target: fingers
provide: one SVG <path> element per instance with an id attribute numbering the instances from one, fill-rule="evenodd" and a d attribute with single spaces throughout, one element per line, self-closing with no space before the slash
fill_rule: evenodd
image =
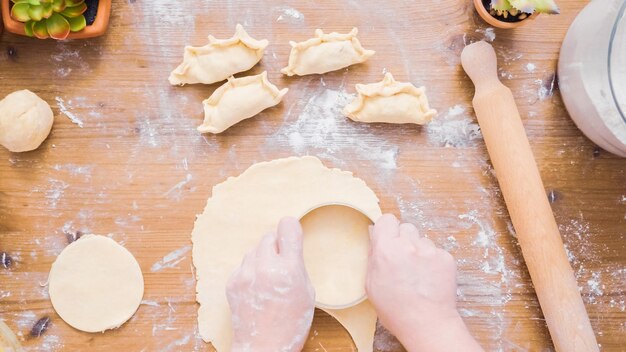
<path id="1" fill-rule="evenodd" d="M 440 249 L 433 243 L 433 241 L 427 238 L 422 238 L 419 240 L 419 244 L 417 248 L 417 252 L 420 257 L 428 257 L 437 256 L 439 252 L 440 251 L 444 251 Z"/>
<path id="2" fill-rule="evenodd" d="M 399 232 L 401 237 L 408 239 L 411 243 L 415 244 L 417 240 L 421 238 L 422 236 L 420 235 L 418 230 L 413 224 L 409 223 L 402 223 L 399 228 Z"/>
<path id="3" fill-rule="evenodd" d="M 271 233 L 264 236 L 261 240 L 256 249 L 257 253 L 257 260 L 264 261 L 270 259 L 274 257 L 278 254 L 277 239 L 277 234 Z"/>
<path id="4" fill-rule="evenodd" d="M 384 214 L 377 220 L 372 231 L 371 239 L 372 243 L 372 246 L 374 246 L 382 240 L 387 239 L 395 238 L 399 236 L 399 226 L 400 224 L 398 220 L 394 215 L 390 214 Z"/>
<path id="5" fill-rule="evenodd" d="M 370 228 L 370 239 L 372 244 L 370 248 L 370 256 L 376 247 L 384 243 L 384 245 L 378 249 L 390 249 L 397 250 L 399 245 L 402 249 L 412 245 L 414 248 L 423 254 L 428 253 L 436 249 L 434 243 L 429 239 L 420 235 L 419 231 L 413 224 L 407 223 L 400 223 L 396 217 L 390 214 L 385 214 L 377 221 L 373 228 Z M 389 240 L 395 240 L 390 243 Z M 396 243 L 396 240 L 401 241 Z"/>
<path id="6" fill-rule="evenodd" d="M 250 251 L 245 255 L 243 260 L 241 264 L 232 272 L 228 280 L 226 289 L 227 293 L 231 293 L 237 291 L 239 287 L 244 286 L 248 284 L 253 280 L 254 276 L 254 272 L 255 264 L 254 266 L 255 255 L 255 251 Z"/>
<path id="7" fill-rule="evenodd" d="M 292 217 L 285 217 L 279 222 L 277 233 L 278 254 L 283 255 L 299 257 L 303 257 L 303 233 L 302 228 L 298 220 Z"/>
<path id="8" fill-rule="evenodd" d="M 254 277 L 255 270 L 256 250 L 251 250 L 253 251 L 248 252 L 244 258 L 239 270 L 238 277 L 239 275 L 240 280 L 245 281 L 251 281 Z"/>

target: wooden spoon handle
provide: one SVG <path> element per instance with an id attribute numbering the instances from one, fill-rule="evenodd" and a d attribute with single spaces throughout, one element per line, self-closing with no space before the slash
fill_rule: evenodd
<path id="1" fill-rule="evenodd" d="M 574 351 L 599 351 L 597 343 L 572 269 L 569 263 L 536 163 L 511 91 L 499 81 L 497 74 L 497 59 L 492 46 L 485 42 L 477 42 L 466 47 L 461 56 L 462 66 L 474 83 L 476 88 L 473 105 L 501 189 L 527 266 L 552 338 L 557 351 L 567 352 Z"/>

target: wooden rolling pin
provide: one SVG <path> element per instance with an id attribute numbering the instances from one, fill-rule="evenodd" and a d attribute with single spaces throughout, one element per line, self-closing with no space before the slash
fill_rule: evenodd
<path id="1" fill-rule="evenodd" d="M 475 85 L 474 108 L 501 189 L 527 266 L 552 338 L 557 351 L 567 352 L 578 351 L 600 351 L 597 343 L 572 269 L 570 265 L 528 140 L 512 92 L 498 80 L 496 53 L 492 46 L 485 42 L 478 42 L 465 47 L 461 56 L 462 66 Z"/>

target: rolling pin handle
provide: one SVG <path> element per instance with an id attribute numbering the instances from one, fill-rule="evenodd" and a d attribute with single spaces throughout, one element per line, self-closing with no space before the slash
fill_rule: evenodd
<path id="1" fill-rule="evenodd" d="M 498 87 L 502 86 L 501 82 L 498 80 L 497 65 L 497 59 L 495 51 L 491 45 L 484 41 L 480 41 L 465 47 L 461 55 L 461 62 L 464 69 L 467 74 L 474 83 L 478 93 L 484 87 Z"/>

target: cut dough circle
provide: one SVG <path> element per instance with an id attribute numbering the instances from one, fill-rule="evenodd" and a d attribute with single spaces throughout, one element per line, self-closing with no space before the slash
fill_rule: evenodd
<path id="1" fill-rule="evenodd" d="M 324 308 L 343 308 L 353 306 L 363 301 L 366 297 L 365 284 L 369 247 L 369 227 L 374 222 L 358 210 L 344 205 L 334 204 L 319 207 L 306 214 L 300 221 L 303 227 L 304 239 L 303 247 L 304 253 L 304 259 L 308 274 L 315 289 L 317 306 Z"/>
<path id="2" fill-rule="evenodd" d="M 239 122 L 252 117 L 258 114 L 264 110 L 280 103 L 284 95 L 288 92 L 287 88 L 280 90 L 267 79 L 267 72 L 263 72 L 262 74 L 237 78 L 231 77 L 225 84 L 221 86 L 207 99 L 203 102 L 205 114 L 203 124 L 197 128 L 200 133 L 220 133 Z"/>
<path id="3" fill-rule="evenodd" d="M 376 52 L 372 50 L 367 50 L 362 47 L 356 36 L 358 33 L 358 28 L 353 28 L 351 32 L 344 34 L 334 32 L 326 34 L 320 29 L 315 30 L 315 37 L 302 42 L 289 42 L 292 47 L 289 58 L 288 66 L 281 70 L 282 73 L 289 76 L 298 75 L 321 74 L 341 69 L 356 64 L 364 62 Z"/>
<path id="4" fill-rule="evenodd" d="M 240 24 L 237 24 L 234 36 L 228 39 L 218 39 L 209 35 L 209 44 L 202 47 L 185 46 L 183 62 L 170 73 L 169 80 L 170 84 L 175 85 L 193 84 L 197 83 L 210 84 L 222 81 L 237 73 L 249 70 L 260 61 L 268 44 L 267 40 L 256 40 L 249 35 Z"/>
<path id="5" fill-rule="evenodd" d="M 204 341 L 211 342 L 218 351 L 230 351 L 232 340 L 231 315 L 225 292 L 226 283 L 233 270 L 239 266 L 245 254 L 255 246 L 264 234 L 275 230 L 281 218 L 288 216 L 299 217 L 322 204 L 338 203 L 352 206 L 363 211 L 368 218 L 376 219 L 380 217 L 381 212 L 376 195 L 362 180 L 355 177 L 349 172 L 327 168 L 315 157 L 292 157 L 253 165 L 238 177 L 233 177 L 214 187 L 203 213 L 197 217 L 192 234 L 193 250 L 193 262 L 196 269 L 198 312 L 199 332 Z M 371 352 L 377 316 L 368 300 L 353 307 L 339 310 L 323 309 L 340 321 L 352 336 L 359 352 Z"/>
<path id="6" fill-rule="evenodd" d="M 136 260 L 129 251 L 109 237 L 96 235 L 85 235 L 76 241 L 68 245 L 60 254 L 52 265 L 49 276 L 49 293 L 52 304 L 55 310 L 64 321 L 76 329 L 87 332 L 100 332 L 118 327 L 131 318 L 140 305 L 144 290 L 144 283 L 141 270 Z"/>
<path id="7" fill-rule="evenodd" d="M 357 122 L 378 123 L 392 123 L 399 124 L 410 123 L 422 125 L 430 121 L 437 114 L 436 110 L 430 108 L 424 87 L 417 88 L 412 83 L 399 82 L 394 79 L 391 73 L 387 72 L 381 82 L 370 84 L 357 84 L 356 89 L 358 94 L 357 98 L 344 108 L 344 115 Z"/>
<path id="8" fill-rule="evenodd" d="M 21 90 L 9 94 L 4 99 L 0 101 L 0 144 L 12 152 L 22 152 L 31 151 L 37 149 L 49 135 L 53 124 L 54 116 L 49 104 L 34 93 L 28 90 Z"/>

